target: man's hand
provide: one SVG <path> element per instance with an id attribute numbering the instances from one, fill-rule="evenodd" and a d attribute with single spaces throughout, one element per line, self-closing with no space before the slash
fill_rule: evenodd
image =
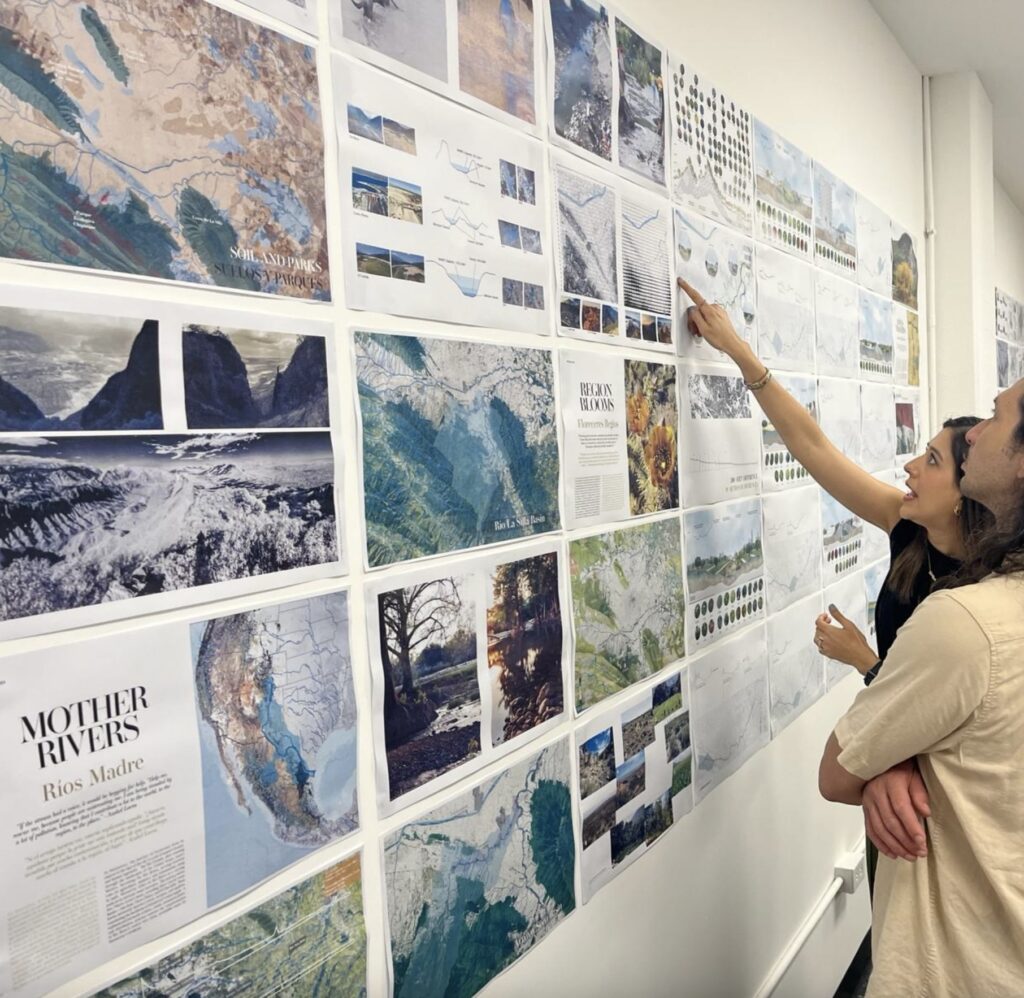
<path id="1" fill-rule="evenodd" d="M 864 787 L 862 799 L 867 834 L 882 854 L 892 859 L 900 858 L 912 861 L 927 856 L 927 841 L 923 818 L 931 816 L 927 791 L 915 761 L 911 759 L 897 765 L 868 782 Z"/>
<path id="2" fill-rule="evenodd" d="M 820 614 L 816 619 L 814 641 L 822 655 L 854 667 L 863 675 L 877 662 L 877 656 L 858 627 L 841 613 L 834 605 L 829 605 L 829 613 Z M 833 617 L 839 626 L 833 626 L 832 621 Z"/>

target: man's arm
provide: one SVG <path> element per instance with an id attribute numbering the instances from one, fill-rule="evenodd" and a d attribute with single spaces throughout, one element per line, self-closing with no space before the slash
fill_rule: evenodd
<path id="1" fill-rule="evenodd" d="M 829 801 L 857 806 L 861 805 L 863 791 L 867 781 L 850 773 L 839 764 L 838 757 L 842 749 L 833 730 L 826 744 L 819 767 L 818 784 L 821 795 Z"/>

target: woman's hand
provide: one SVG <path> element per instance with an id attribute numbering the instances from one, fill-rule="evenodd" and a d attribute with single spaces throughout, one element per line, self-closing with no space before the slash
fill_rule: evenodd
<path id="1" fill-rule="evenodd" d="M 822 655 L 837 661 L 853 666 L 863 675 L 877 662 L 877 656 L 858 627 L 839 612 L 835 605 L 829 605 L 829 613 L 820 614 L 816 619 L 814 641 Z M 832 620 L 833 616 L 838 626 L 833 625 Z"/>
<path id="2" fill-rule="evenodd" d="M 687 327 L 694 336 L 702 337 L 713 347 L 724 352 L 732 359 L 738 361 L 738 355 L 746 344 L 736 331 L 725 308 L 720 305 L 706 302 L 702 295 L 680 276 L 677 280 L 678 285 L 695 304 L 687 310 L 686 317 Z"/>

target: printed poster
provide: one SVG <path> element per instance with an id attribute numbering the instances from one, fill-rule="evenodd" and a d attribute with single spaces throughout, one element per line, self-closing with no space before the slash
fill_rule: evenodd
<path id="1" fill-rule="evenodd" d="M 16 996 L 36 995 L 195 919 L 314 851 L 357 829 L 356 710 L 348 638 L 348 596 L 343 590 L 209 619 L 182 620 L 0 657 L 0 724 L 9 766 L 2 790 L 0 868 L 6 888 L 0 987 Z"/>

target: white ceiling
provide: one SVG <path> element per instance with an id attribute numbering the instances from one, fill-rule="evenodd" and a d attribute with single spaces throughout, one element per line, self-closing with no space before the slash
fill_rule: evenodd
<path id="1" fill-rule="evenodd" d="M 1018 207 L 1024 210 L 1024 6 L 1021 0 L 869 0 L 907 53 L 925 76 L 972 69 L 977 72 L 993 104 L 994 166 L 996 176 Z"/>

